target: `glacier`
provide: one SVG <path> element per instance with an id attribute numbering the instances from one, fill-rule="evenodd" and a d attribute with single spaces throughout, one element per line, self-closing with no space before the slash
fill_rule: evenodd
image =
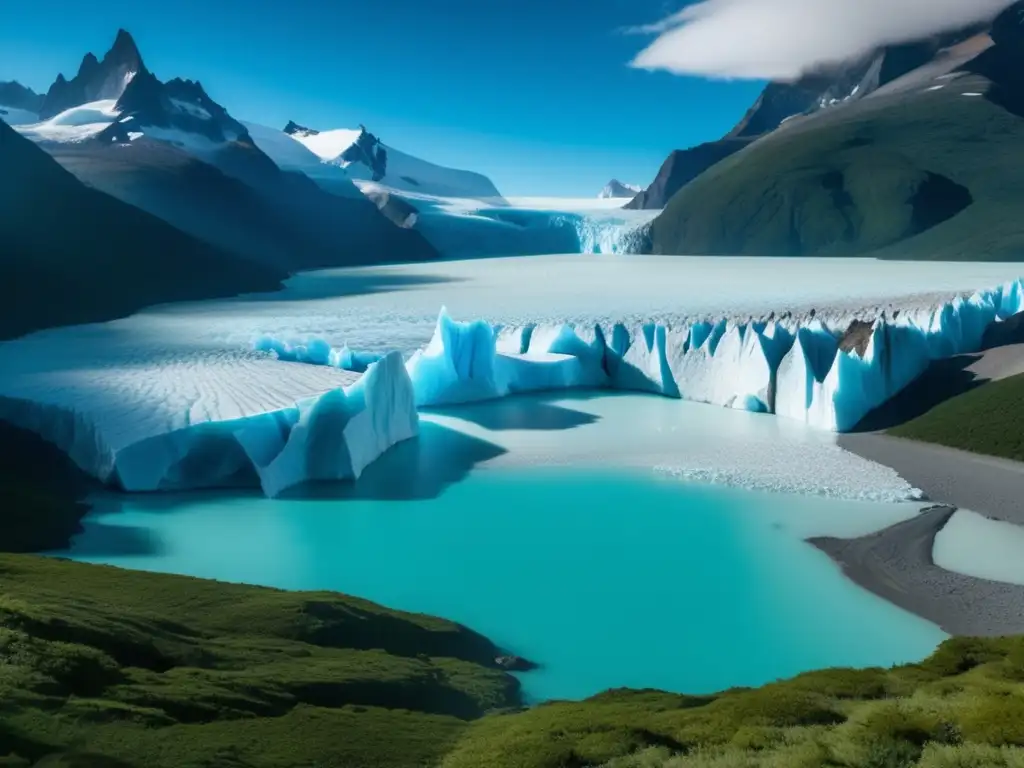
<path id="1" fill-rule="evenodd" d="M 500 202 L 467 198 L 449 198 L 391 188 L 382 184 L 358 181 L 357 185 L 366 193 L 386 192 L 402 198 L 418 211 L 414 228 L 448 259 L 463 259 L 487 257 L 563 254 L 600 254 L 641 253 L 646 243 L 647 226 L 659 211 L 637 211 L 620 209 L 621 201 L 562 198 L 513 198 Z"/>
<path id="2" fill-rule="evenodd" d="M 480 320 L 459 323 L 442 307 L 430 344 L 412 354 L 405 365 L 414 386 L 416 406 L 436 406 L 498 398 L 517 393 L 573 388 L 608 388 L 643 392 L 796 419 L 816 428 L 836 432 L 851 431 L 870 411 L 886 402 L 923 373 L 933 360 L 980 349 L 986 328 L 1024 311 L 1024 284 L 1020 279 L 980 291 L 929 310 L 883 313 L 869 322 L 855 318 L 835 327 L 813 316 L 741 321 L 726 318 L 699 321 L 681 326 L 660 323 L 575 325 L 571 324 L 503 326 Z M 344 366 L 343 361 L 358 359 L 347 347 L 335 351 L 323 339 L 311 339 L 305 346 L 285 345 L 285 359 Z M 259 348 L 272 349 L 275 342 L 262 337 Z M 315 353 L 288 354 L 294 348 L 319 350 Z"/>
<path id="3" fill-rule="evenodd" d="M 343 385 L 285 407 L 251 415 L 189 423 L 193 409 L 187 413 L 186 424 L 175 429 L 154 429 L 142 419 L 130 429 L 104 431 L 99 421 L 76 409 L 6 397 L 0 398 L 0 419 L 35 432 L 64 451 L 79 467 L 95 477 L 129 492 L 165 491 L 245 485 L 254 475 L 268 497 L 305 482 L 359 478 L 364 468 L 395 443 L 418 435 L 418 416 L 409 379 L 400 354 L 393 353 L 370 365 L 364 376 L 348 375 Z"/>
<path id="4" fill-rule="evenodd" d="M 685 463 L 675 447 L 656 456 L 640 451 L 645 467 L 692 479 L 786 489 L 828 489 L 850 498 L 863 474 L 839 448 L 825 453 L 800 435 L 842 432 L 913 379 L 932 359 L 979 348 L 985 327 L 1024 310 L 1024 289 L 1007 264 L 919 264 L 854 260 L 719 259 L 564 255 L 329 270 L 298 275 L 279 293 L 159 307 L 110 323 L 52 329 L 0 344 L 0 417 L 35 431 L 65 450 L 85 471 L 129 491 L 152 491 L 259 484 L 270 495 L 307 480 L 355 477 L 388 446 L 414 435 L 419 416 L 435 419 L 434 408 L 475 401 L 517 403 L 504 396 L 585 388 L 660 394 L 677 410 L 674 398 L 729 407 L 732 413 L 712 413 L 716 423 L 751 418 L 751 424 L 791 424 L 778 435 L 714 446 L 714 430 L 704 429 L 706 450 L 687 449 Z M 792 477 L 761 473 L 765 451 L 788 460 Z M 589 431 L 594 450 L 616 453 L 625 437 Z M 688 407 L 678 411 L 692 427 L 696 411 Z"/>

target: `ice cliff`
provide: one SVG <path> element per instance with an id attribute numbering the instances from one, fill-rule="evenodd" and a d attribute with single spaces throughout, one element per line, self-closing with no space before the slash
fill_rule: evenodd
<path id="1" fill-rule="evenodd" d="M 692 318 L 659 315 L 620 322 L 584 313 L 565 323 L 456 321 L 442 308 L 428 345 L 415 349 L 427 333 L 407 334 L 408 318 L 385 314 L 379 338 L 409 342 L 401 352 L 335 346 L 320 338 L 285 339 L 278 335 L 235 334 L 230 348 L 198 338 L 156 341 L 152 331 L 165 318 L 159 314 L 137 316 L 138 342 L 125 342 L 124 327 L 90 326 L 59 330 L 5 343 L 0 376 L 0 417 L 36 432 L 65 451 L 84 471 L 128 491 L 143 492 L 258 484 L 271 496 L 308 481 L 355 478 L 389 447 L 418 433 L 417 408 L 497 398 L 530 391 L 601 387 L 653 393 L 748 411 L 771 413 L 829 431 L 847 431 L 917 377 L 933 360 L 981 348 L 987 328 L 1024 311 L 1024 285 L 1018 280 L 938 304 L 907 300 L 920 309 L 750 317 Z M 607 286 L 609 306 L 615 306 L 615 284 Z M 359 322 L 382 316 L 369 312 Z"/>
<path id="2" fill-rule="evenodd" d="M 590 254 L 643 253 L 650 249 L 646 247 L 649 216 L 622 215 L 621 211 L 576 212 L 487 207 L 461 213 L 431 208 L 413 200 L 418 212 L 415 228 L 447 258 L 478 258 L 483 256 L 532 255 L 572 253 Z"/>
<path id="3" fill-rule="evenodd" d="M 442 308 L 431 342 L 405 362 L 419 407 L 496 398 L 520 392 L 580 387 L 603 387 L 646 392 L 795 419 L 820 429 L 841 432 L 851 430 L 868 412 L 887 401 L 920 375 L 932 360 L 980 349 L 986 328 L 1024 310 L 1024 284 L 1019 280 L 991 289 L 981 290 L 933 309 L 880 315 L 869 320 L 849 318 L 840 328 L 815 317 L 705 320 L 678 327 L 653 322 L 636 324 L 495 325 L 484 321 L 457 322 Z M 277 344 L 290 359 L 340 366 L 359 357 L 347 349 L 333 350 L 320 339 L 301 345 Z M 264 339 L 261 349 L 274 347 Z"/>
<path id="4" fill-rule="evenodd" d="M 412 385 L 399 353 L 392 353 L 369 365 L 367 372 L 347 386 L 338 387 L 316 397 L 300 400 L 290 407 L 240 418 L 204 421 L 137 439 L 100 429 L 101 423 L 70 407 L 32 403 L 9 398 L 0 399 L 0 418 L 35 432 L 65 451 L 81 468 L 96 477 L 131 492 L 161 491 L 230 486 L 258 481 L 265 494 L 272 496 L 303 482 L 358 478 L 363 469 L 392 445 L 419 433 Z"/>

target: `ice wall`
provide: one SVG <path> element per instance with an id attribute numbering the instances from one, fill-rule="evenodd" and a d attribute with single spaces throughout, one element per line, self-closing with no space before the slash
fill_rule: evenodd
<path id="1" fill-rule="evenodd" d="M 658 323 L 501 326 L 482 321 L 456 322 L 442 308 L 432 340 L 406 362 L 418 407 L 502 397 L 511 393 L 579 387 L 601 387 L 650 392 L 742 410 L 773 413 L 828 431 L 849 431 L 871 410 L 887 401 L 921 374 L 932 360 L 980 349 L 986 328 L 1024 310 L 1024 286 L 1019 280 L 953 300 L 937 308 L 829 322 L 814 317 L 754 320 L 723 319 L 700 321 L 679 328 Z M 313 341 L 307 347 L 320 349 L 319 360 L 342 354 Z"/>
<path id="2" fill-rule="evenodd" d="M 594 254 L 645 252 L 647 222 L 639 217 L 622 215 L 618 212 L 567 212 L 511 208 L 484 208 L 460 213 L 422 207 L 415 228 L 447 258 L 474 258 L 499 256 L 573 253 Z"/>
<path id="3" fill-rule="evenodd" d="M 265 493 L 272 496 L 306 481 L 358 478 L 365 467 L 391 446 L 419 433 L 412 385 L 400 354 L 394 352 L 369 365 L 367 372 L 349 387 L 340 387 L 286 408 L 241 418 L 202 422 L 112 447 L 118 436 L 103 432 L 96 421 L 68 406 L 24 402 L 9 398 L 0 399 L 0 418 L 35 432 L 65 451 L 84 471 L 133 493 L 228 486 L 258 480 Z M 294 358 L 308 363 L 327 360 L 314 355 Z"/>

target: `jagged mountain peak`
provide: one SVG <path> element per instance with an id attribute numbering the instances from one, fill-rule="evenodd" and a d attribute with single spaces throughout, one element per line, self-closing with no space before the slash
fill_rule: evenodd
<path id="1" fill-rule="evenodd" d="M 88 75 L 90 73 L 100 66 L 100 62 L 92 52 L 87 52 L 83 58 L 78 71 L 78 76 Z"/>
<path id="2" fill-rule="evenodd" d="M 284 133 L 294 136 L 310 136 L 319 135 L 320 131 L 298 124 L 293 121 L 289 121 L 284 129 Z"/>
<path id="3" fill-rule="evenodd" d="M 623 183 L 617 179 L 612 179 L 601 191 L 598 196 L 599 199 L 620 198 L 632 198 L 642 190 L 642 187 L 635 185 Z"/>
<path id="4" fill-rule="evenodd" d="M 248 133 L 244 126 L 229 115 L 228 111 L 209 96 L 199 81 L 175 78 L 164 83 L 144 68 L 131 80 L 118 100 L 114 110 L 120 115 L 116 122 L 96 137 L 103 142 L 127 142 L 131 132 L 145 132 L 147 127 L 173 130 L 181 134 L 195 134 L 216 143 L 231 141 L 249 141 Z"/>
<path id="5" fill-rule="evenodd" d="M 36 113 L 42 104 L 43 96 L 34 92 L 31 88 L 22 85 L 16 81 L 0 82 L 0 107 L 4 106 Z"/>
<path id="6" fill-rule="evenodd" d="M 122 28 L 120 28 L 117 33 L 113 44 L 107 56 L 113 55 L 121 57 L 131 57 L 141 61 L 141 55 L 134 39 L 129 32 Z"/>
<path id="7" fill-rule="evenodd" d="M 46 119 L 68 109 L 94 101 L 120 98 L 131 81 L 139 74 L 147 71 L 136 43 L 129 33 L 122 29 L 118 31 L 113 44 L 100 61 L 91 51 L 85 55 L 75 77 L 69 81 L 60 73 L 47 93 L 40 109 L 40 117 Z"/>

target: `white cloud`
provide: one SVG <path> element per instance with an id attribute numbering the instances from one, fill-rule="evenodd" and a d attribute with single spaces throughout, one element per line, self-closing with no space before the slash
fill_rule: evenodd
<path id="1" fill-rule="evenodd" d="M 991 18 L 1014 0 L 703 0 L 657 23 L 631 30 L 659 36 L 632 61 L 632 67 L 708 77 L 790 80 L 816 67 L 848 60 L 879 46 L 915 39 Z"/>

